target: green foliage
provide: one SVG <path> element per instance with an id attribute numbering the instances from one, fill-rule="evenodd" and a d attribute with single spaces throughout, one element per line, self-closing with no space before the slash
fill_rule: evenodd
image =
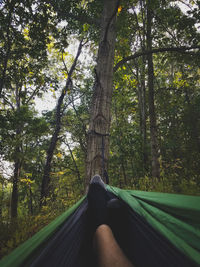
<path id="1" fill-rule="evenodd" d="M 18 156 L 25 158 L 26 156 L 25 152 L 30 153 L 32 148 L 33 150 L 33 145 L 30 143 L 39 139 L 38 138 L 48 130 L 48 126 L 46 122 L 43 118 L 34 117 L 34 112 L 26 106 L 21 106 L 20 110 L 12 111 L 7 111 L 0 115 L 0 134 L 2 154 L 5 160 L 13 161 L 15 157 L 15 148 L 20 145 L 23 141 L 27 146 L 29 143 L 31 148 L 26 147 L 26 149 L 22 151 L 21 156 L 19 154 Z M 19 133 L 16 129 L 20 129 Z"/>
<path id="2" fill-rule="evenodd" d="M 7 254 L 22 242 L 31 236 L 78 200 L 84 193 L 85 166 L 87 145 L 87 135 L 93 90 L 95 61 L 97 54 L 97 43 L 99 38 L 101 14 L 103 1 L 94 0 L 90 1 L 67 0 L 49 1 L 3 1 L 0 10 L 0 71 L 2 90 L 0 101 L 0 149 L 1 153 L 0 164 L 0 256 Z M 109 177 L 112 185 L 124 188 L 139 190 L 200 195 L 200 86 L 199 50 L 195 49 L 189 52 L 178 53 L 158 53 L 153 55 L 155 85 L 155 104 L 157 119 L 160 152 L 161 178 L 151 178 L 151 162 L 147 76 L 147 67 L 146 56 L 131 60 L 119 68 L 114 77 L 110 139 Z M 152 39 L 154 48 L 199 45 L 200 37 L 197 28 L 199 21 L 199 9 L 190 1 L 190 8 L 184 12 L 174 1 L 157 1 L 152 1 L 153 16 Z M 42 209 L 39 208 L 41 183 L 50 137 L 55 127 L 55 110 L 42 111 L 40 117 L 35 110 L 35 100 L 52 95 L 56 99 L 68 76 L 68 68 L 74 58 L 67 49 L 71 46 L 76 47 L 76 39 L 84 38 L 88 40 L 82 61 L 76 67 L 76 72 L 73 76 L 62 107 L 63 116 L 60 134 L 52 162 L 50 180 L 51 194 Z M 147 21 L 146 20 L 146 1 L 129 0 L 121 2 L 117 15 L 117 34 L 114 65 L 124 58 L 145 50 Z M 13 164 L 19 160 L 20 166 L 18 181 L 18 220 L 11 223 L 10 216 L 10 209 L 13 174 Z M 143 137 L 141 108 L 144 103 L 146 130 L 146 145 Z M 5 175 L 3 159 L 10 163 L 9 172 Z M 139 96 L 144 85 L 143 99 Z M 91 59 L 86 58 L 89 52 Z"/>

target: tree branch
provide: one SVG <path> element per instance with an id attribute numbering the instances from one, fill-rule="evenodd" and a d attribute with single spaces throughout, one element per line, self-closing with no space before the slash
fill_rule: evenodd
<path id="1" fill-rule="evenodd" d="M 95 19 L 90 17 L 85 14 L 81 13 L 83 14 L 79 15 L 80 16 L 71 13 L 66 14 L 71 18 L 76 20 L 84 24 L 85 23 L 89 24 L 90 25 L 95 25 L 99 27 L 100 25 L 100 21 L 99 19 Z"/>
<path id="2" fill-rule="evenodd" d="M 28 104 L 33 98 L 40 90 L 42 88 L 38 87 L 34 90 L 33 90 L 32 94 L 31 94 L 25 103 Z"/>
<path id="3" fill-rule="evenodd" d="M 188 50 L 196 49 L 200 49 L 200 46 L 193 46 L 189 47 L 184 46 L 180 47 L 175 47 L 155 48 L 150 51 L 141 51 L 137 52 L 134 54 L 130 56 L 124 58 L 120 61 L 114 66 L 114 71 L 115 73 L 118 69 L 120 67 L 124 64 L 131 60 L 132 60 L 144 55 L 147 55 L 155 53 L 166 52 L 174 52 L 183 53 Z"/>
<path id="4" fill-rule="evenodd" d="M 8 104 L 12 109 L 13 111 L 15 109 L 11 102 L 10 103 L 4 95 L 3 102 L 4 100 L 4 104 Z"/>

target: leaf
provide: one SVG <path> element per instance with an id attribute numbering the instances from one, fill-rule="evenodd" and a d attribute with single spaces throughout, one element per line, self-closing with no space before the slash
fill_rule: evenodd
<path id="1" fill-rule="evenodd" d="M 62 175 L 66 172 L 63 171 L 60 171 L 60 172 L 55 173 L 58 175 Z"/>
<path id="2" fill-rule="evenodd" d="M 60 152 L 55 155 L 59 158 L 62 158 L 62 154 Z"/>
<path id="3" fill-rule="evenodd" d="M 64 74 L 64 78 L 67 79 L 68 75 L 65 71 L 63 74 Z"/>
<path id="4" fill-rule="evenodd" d="M 122 6 L 119 6 L 118 9 L 118 15 L 122 10 Z"/>
<path id="5" fill-rule="evenodd" d="M 63 55 L 63 60 L 65 60 L 66 56 L 70 55 L 69 54 L 68 52 L 63 52 L 62 57 Z"/>
<path id="6" fill-rule="evenodd" d="M 86 32 L 87 32 L 89 28 L 89 24 L 85 23 L 84 25 L 83 23 L 83 31 Z"/>

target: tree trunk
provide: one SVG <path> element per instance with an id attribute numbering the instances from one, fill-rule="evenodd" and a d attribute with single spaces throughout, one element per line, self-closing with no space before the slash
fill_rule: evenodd
<path id="1" fill-rule="evenodd" d="M 119 166 L 120 164 L 122 168 L 122 171 L 124 179 L 124 184 L 127 185 L 127 180 L 126 169 L 128 169 L 124 166 L 126 166 L 124 159 L 124 155 L 126 154 L 124 150 L 123 145 L 121 143 L 121 139 L 120 141 L 121 136 L 123 139 L 123 132 L 121 131 L 122 127 L 120 127 L 119 120 L 119 116 L 117 112 L 117 107 L 116 102 L 115 100 L 114 107 L 115 115 L 115 119 L 117 127 L 119 130 L 119 134 L 117 143 L 119 148 L 120 154 L 119 152 L 120 156 L 120 162 Z M 125 121 L 125 118 L 124 119 Z"/>
<path id="2" fill-rule="evenodd" d="M 114 51 L 115 50 L 116 34 L 115 27 L 117 10 L 119 5 L 119 1 L 113 0 L 104 0 L 104 4 L 102 16 L 101 29 L 101 35 L 99 44 L 99 48 L 97 60 L 97 66 L 95 71 L 96 77 L 94 85 L 94 90 L 91 111 L 89 128 L 88 137 L 87 149 L 86 172 L 86 186 L 93 175 L 100 174 L 105 181 L 105 172 L 107 168 L 109 149 L 109 136 L 108 136 L 110 128 L 111 114 L 112 87 L 113 73 Z"/>
<path id="3" fill-rule="evenodd" d="M 19 157 L 20 149 L 18 146 L 15 151 L 16 156 L 15 154 L 16 159 L 14 165 L 14 169 L 13 184 L 11 200 L 11 219 L 17 218 L 18 199 L 18 183 L 20 174 L 20 170 L 21 164 Z"/>
<path id="4" fill-rule="evenodd" d="M 14 172 L 13 179 L 12 184 L 13 182 L 11 201 L 11 220 L 17 218 L 18 199 L 18 185 L 20 173 L 21 165 L 21 161 L 20 157 L 21 149 L 20 151 L 21 145 L 21 141 L 20 143 L 16 145 L 14 159 Z M 21 107 L 20 94 L 20 89 L 17 87 L 16 86 L 15 93 L 16 107 L 16 111 L 19 112 Z M 21 131 L 20 127 L 17 127 L 16 130 L 16 139 L 20 138 Z"/>
<path id="5" fill-rule="evenodd" d="M 4 204 L 3 206 L 4 202 L 3 204 L 4 196 L 4 180 L 2 180 L 2 190 L 1 188 L 2 191 L 0 197 L 1 197 L 0 200 L 0 220 L 1 220 L 3 212 L 3 208 Z M 1 179 L 1 175 L 0 177 Z"/>
<path id="6" fill-rule="evenodd" d="M 142 65 L 140 69 L 139 67 L 140 75 L 140 84 L 138 90 L 139 109 L 140 119 L 140 131 L 142 138 L 142 157 L 143 171 L 143 175 L 145 175 L 148 170 L 148 161 L 147 144 L 146 125 L 146 120 L 147 116 L 146 111 L 146 95 L 145 76 L 145 59 L 146 58 L 142 57 Z"/>
<path id="7" fill-rule="evenodd" d="M 29 214 L 32 215 L 33 215 L 33 194 L 31 188 L 31 183 L 29 186 L 29 200 L 28 204 Z"/>
<path id="8" fill-rule="evenodd" d="M 81 175 L 78 167 L 76 163 L 76 161 L 74 157 L 73 153 L 68 142 L 66 141 L 65 143 L 67 146 L 70 153 L 70 155 L 74 165 L 75 171 L 77 175 L 77 179 L 79 184 L 81 185 L 82 183 L 81 179 Z"/>
<path id="9" fill-rule="evenodd" d="M 125 168 L 125 164 L 123 158 L 123 157 L 122 155 L 121 162 L 122 169 L 124 180 L 124 184 L 127 185 L 127 178 Z"/>
<path id="10" fill-rule="evenodd" d="M 157 135 L 156 115 L 155 111 L 154 98 L 154 72 L 153 59 L 152 54 L 148 54 L 147 56 L 148 68 L 148 80 L 149 100 L 149 107 L 150 127 L 151 148 L 152 173 L 152 177 L 158 177 L 161 175 L 160 174 L 159 153 Z M 151 0 L 148 0 L 147 3 L 147 50 L 150 51 L 152 50 L 152 38 L 151 34 L 152 22 Z"/>
<path id="11" fill-rule="evenodd" d="M 63 89 L 57 103 L 56 110 L 55 119 L 56 123 L 54 132 L 53 133 L 49 147 L 47 151 L 47 156 L 45 165 L 44 170 L 43 179 L 42 177 L 41 195 L 40 205 L 41 207 L 44 202 L 45 198 L 49 195 L 50 177 L 51 168 L 51 164 L 53 156 L 56 146 L 61 127 L 61 119 L 64 111 L 62 110 L 62 106 L 64 98 L 68 89 L 72 82 L 71 83 L 71 78 L 74 71 L 80 54 L 82 49 L 82 40 L 79 45 L 77 53 L 73 63 L 69 72 L 65 87 Z"/>
<path id="12" fill-rule="evenodd" d="M 10 1 L 12 2 L 8 3 L 9 9 L 8 20 L 6 34 L 6 40 L 7 38 L 5 45 L 5 51 L 6 49 L 5 57 L 3 61 L 3 69 L 0 78 L 0 98 L 2 97 L 2 93 L 5 80 L 7 68 L 9 57 L 10 57 L 11 43 L 10 29 L 12 21 L 12 14 L 14 9 L 15 3 L 15 1 Z"/>

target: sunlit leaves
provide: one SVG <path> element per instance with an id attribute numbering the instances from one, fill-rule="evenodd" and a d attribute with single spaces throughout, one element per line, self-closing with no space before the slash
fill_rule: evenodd
<path id="1" fill-rule="evenodd" d="M 57 156 L 55 157 L 62 158 L 62 154 L 60 152 L 55 155 Z"/>
<path id="2" fill-rule="evenodd" d="M 83 23 L 83 31 L 86 32 L 87 32 L 89 28 L 89 24 L 85 23 L 84 25 Z"/>
<path id="3" fill-rule="evenodd" d="M 183 76 L 181 72 L 176 72 L 174 76 L 174 82 L 173 80 L 174 85 L 178 88 L 184 87 L 188 87 L 189 85 L 187 81 L 188 80 L 183 79 L 182 75 Z"/>
<path id="4" fill-rule="evenodd" d="M 122 6 L 119 6 L 118 9 L 118 15 L 122 10 Z"/>

